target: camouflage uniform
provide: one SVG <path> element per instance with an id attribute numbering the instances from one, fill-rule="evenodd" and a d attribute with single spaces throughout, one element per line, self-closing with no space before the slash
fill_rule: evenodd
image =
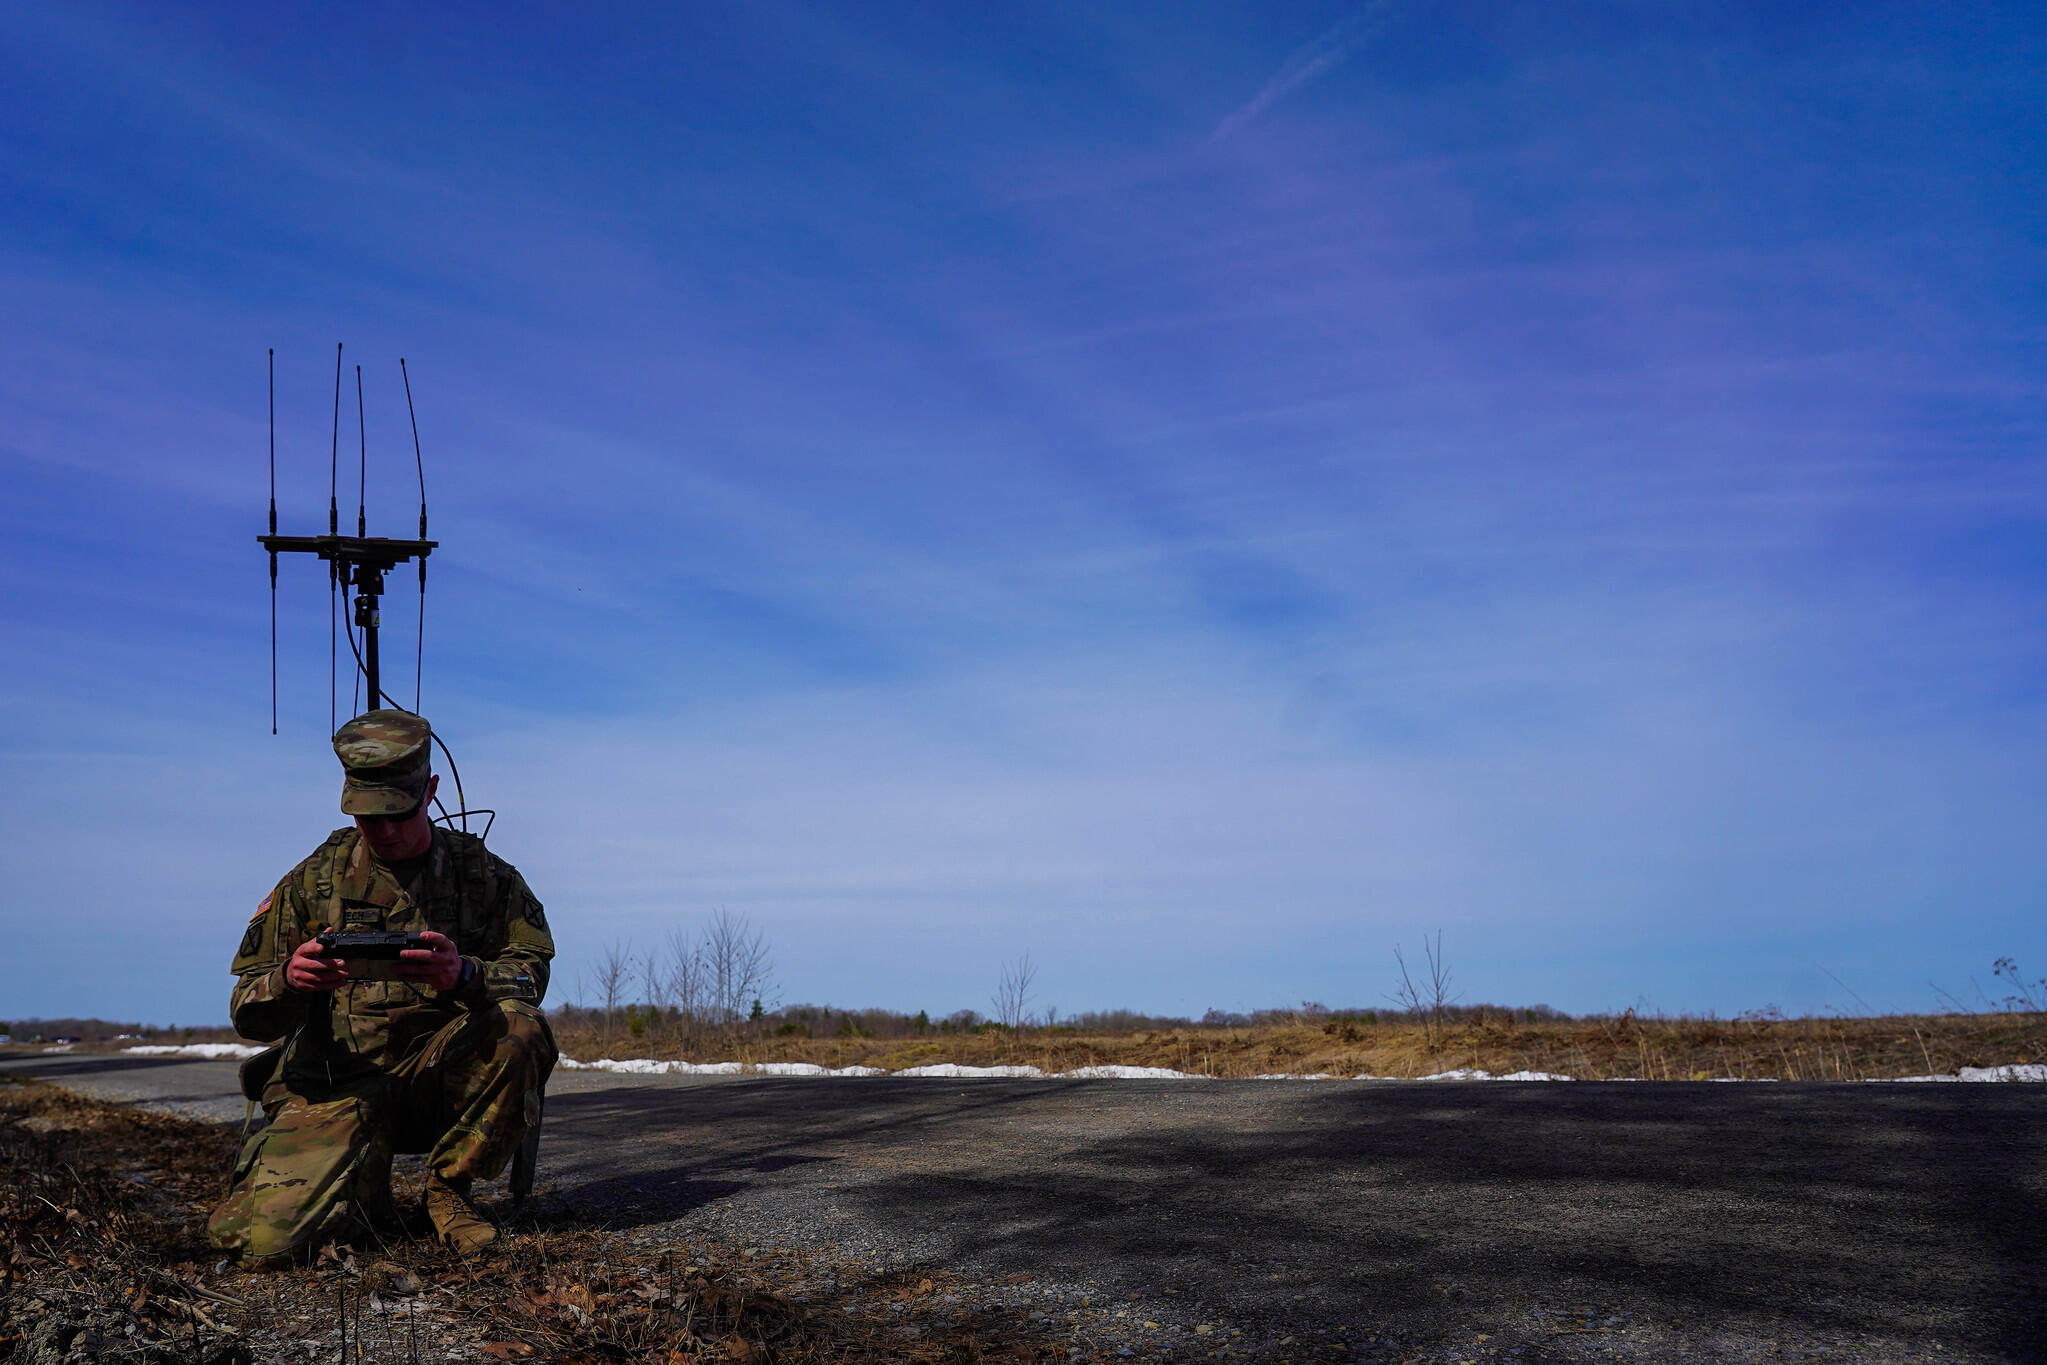
<path id="1" fill-rule="evenodd" d="M 208 1224 L 213 1243 L 253 1261 L 301 1252 L 330 1236 L 395 1222 L 388 1180 L 394 1151 L 427 1151 L 429 1175 L 461 1184 L 498 1175 L 539 1113 L 542 1088 L 558 1054 L 540 1007 L 554 949 L 541 906 L 514 868 L 488 851 L 480 838 L 436 827 L 415 881 L 404 887 L 351 828 L 337 830 L 266 897 L 248 926 L 233 962 L 232 1020 L 243 1037 L 286 1044 L 261 1097 L 269 1123 L 242 1147 L 228 1196 Z M 286 985 L 284 966 L 296 948 L 325 928 L 436 930 L 477 963 L 466 981 L 445 992 L 401 980 L 352 981 L 335 992 L 300 993 Z M 343 809 L 374 804 L 353 766 Z"/>

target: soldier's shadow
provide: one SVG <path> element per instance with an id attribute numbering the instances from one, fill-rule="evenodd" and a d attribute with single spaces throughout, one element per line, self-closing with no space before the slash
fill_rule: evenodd
<path id="1" fill-rule="evenodd" d="M 507 1196 L 492 1211 L 512 1225 L 525 1224 L 544 1228 L 641 1226 L 673 1220 L 742 1192 L 748 1186 L 742 1181 L 692 1178 L 685 1171 L 583 1182 L 569 1190 L 540 1187 L 515 1215 Z"/>
<path id="2" fill-rule="evenodd" d="M 665 1222 L 730 1197 L 748 1188 L 745 1181 L 697 1177 L 682 1167 L 559 1184 L 548 1181 L 543 1164 L 541 1179 L 523 1206 L 514 1209 L 507 1181 L 501 1179 L 475 1188 L 479 1204 L 503 1228 L 522 1231 L 626 1228 Z M 424 1172 L 424 1156 L 403 1153 L 394 1159 L 393 1187 L 402 1205 L 416 1204 Z"/>

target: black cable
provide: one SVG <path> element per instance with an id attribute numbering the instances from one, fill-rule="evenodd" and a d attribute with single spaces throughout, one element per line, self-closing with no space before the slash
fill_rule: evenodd
<path id="1" fill-rule="evenodd" d="M 495 808 L 468 808 L 459 769 L 450 750 L 439 734 L 430 728 L 429 732 L 432 743 L 438 746 L 446 759 L 449 772 L 455 783 L 459 809 L 451 814 L 437 796 L 433 802 L 442 812 L 440 819 L 451 821 L 457 818 L 463 819 L 463 832 L 468 832 L 466 817 L 471 814 L 487 814 L 492 817 L 479 837 L 486 839 L 496 813 Z M 360 675 L 357 682 L 366 676 L 366 663 L 356 643 L 352 628 L 348 636 Z M 379 699 L 394 709 L 402 711 L 407 709 L 379 687 Z M 373 710 L 377 699 L 373 699 Z"/>
<path id="2" fill-rule="evenodd" d="M 330 734 L 337 728 L 336 711 L 336 677 L 338 666 L 338 657 L 336 643 L 336 615 L 335 598 L 339 565 L 330 560 Z"/>
<path id="3" fill-rule="evenodd" d="M 454 813 L 463 818 L 465 833 L 467 816 L 478 815 L 490 817 L 476 837 L 486 842 L 497 812 L 494 808 L 466 808 Z M 447 814 L 444 809 L 442 816 L 437 819 L 450 822 L 448 828 L 453 828 L 452 821 L 454 817 Z"/>
<path id="4" fill-rule="evenodd" d="M 463 832 L 468 833 L 466 816 L 470 813 L 466 805 L 466 799 L 461 778 L 451 752 L 439 735 L 430 730 L 430 737 L 435 744 L 439 745 L 448 763 L 451 775 L 455 780 L 458 804 L 461 808 L 458 813 L 463 819 Z M 495 812 L 491 811 L 493 819 Z M 488 829 L 486 825 L 486 837 Z"/>
<path id="5" fill-rule="evenodd" d="M 270 595 L 270 626 L 272 701 L 273 736 L 277 734 L 278 726 L 277 627 L 277 580 L 276 557 L 274 551 L 271 556 Z"/>
<path id="6" fill-rule="evenodd" d="M 351 652 L 355 659 L 356 669 L 352 679 L 351 702 L 352 708 L 356 707 L 367 673 L 366 664 L 356 637 L 356 628 L 351 618 L 344 612 L 343 630 L 351 645 Z M 376 704 L 373 698 L 369 709 L 376 709 Z M 359 709 L 354 714 L 362 714 Z"/>

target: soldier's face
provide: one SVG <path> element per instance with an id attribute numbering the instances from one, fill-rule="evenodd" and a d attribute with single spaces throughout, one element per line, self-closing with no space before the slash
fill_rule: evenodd
<path id="1" fill-rule="evenodd" d="M 431 818 L 429 807 L 437 789 L 438 775 L 431 775 L 419 805 L 410 813 L 392 817 L 355 816 L 355 824 L 375 857 L 386 862 L 402 861 L 425 854 L 431 842 Z"/>

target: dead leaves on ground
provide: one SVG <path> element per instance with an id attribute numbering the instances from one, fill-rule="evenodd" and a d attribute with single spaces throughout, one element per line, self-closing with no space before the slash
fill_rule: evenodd
<path id="1" fill-rule="evenodd" d="M 478 1346 L 489 1359 L 591 1365 L 801 1365 L 1019 1360 L 1043 1355 L 1046 1335 L 1009 1316 L 970 1307 L 949 1291 L 967 1288 L 938 1270 L 900 1272 L 785 1250 L 729 1249 L 631 1236 L 601 1225 L 576 1226 L 572 1215 L 510 1235 L 483 1261 L 466 1261 L 426 1241 L 323 1251 L 312 1267 L 228 1281 L 203 1236 L 204 1215 L 218 1199 L 238 1142 L 232 1130 L 85 1099 L 52 1086 L 0 1076 L 0 1361 L 23 1324 L 10 1321 L 6 1304 L 41 1296 L 105 1309 L 134 1323 L 143 1340 L 175 1339 L 228 1351 L 269 1338 L 308 1341 L 347 1313 L 351 1333 L 399 1322 L 433 1328 L 446 1345 Z"/>
<path id="2" fill-rule="evenodd" d="M 511 1267 L 500 1264 L 494 1277 L 511 1285 L 503 1304 L 528 1323 L 518 1338 L 550 1359 L 568 1359 L 585 1352 L 607 1360 L 666 1360 L 677 1355 L 693 1362 L 728 1361 L 765 1365 L 779 1353 L 802 1353 L 812 1334 L 802 1312 L 785 1297 L 716 1266 L 678 1267 L 668 1258 L 603 1255 L 599 1240 L 587 1234 L 565 1238 L 538 1237 Z"/>

